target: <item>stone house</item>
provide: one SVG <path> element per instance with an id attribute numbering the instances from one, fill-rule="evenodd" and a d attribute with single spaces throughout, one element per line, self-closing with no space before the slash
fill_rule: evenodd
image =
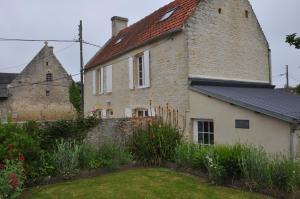
<path id="1" fill-rule="evenodd" d="M 131 117 L 134 111 L 140 116 L 154 115 L 154 111 L 149 108 L 149 100 L 153 101 L 151 106 L 156 107 L 168 103 L 173 107 L 178 107 L 181 119 L 179 124 L 185 127 L 185 135 L 191 141 L 202 144 L 230 144 L 238 142 L 263 146 L 269 152 L 281 152 L 293 156 L 300 155 L 299 140 L 296 135 L 299 129 L 300 117 L 300 98 L 283 92 L 277 92 L 271 84 L 271 51 L 263 31 L 248 0 L 175 0 L 134 24 L 128 27 L 128 19 L 120 17 L 112 17 L 112 36 L 100 51 L 85 65 L 85 116 L 95 111 L 103 118 L 114 118 Z"/>
<path id="2" fill-rule="evenodd" d="M 54 54 L 53 51 L 53 47 L 49 47 L 46 41 L 45 46 L 40 51 L 33 59 L 23 70 L 20 74 L 0 73 L 0 117 L 2 121 L 6 121 L 11 118 L 14 121 L 44 120 L 72 119 L 76 115 L 73 107 L 69 100 L 69 87 L 71 82 L 73 81 Z"/>

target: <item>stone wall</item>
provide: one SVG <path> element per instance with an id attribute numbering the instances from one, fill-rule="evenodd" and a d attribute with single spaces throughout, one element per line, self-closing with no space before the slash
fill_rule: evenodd
<path id="1" fill-rule="evenodd" d="M 125 117 L 125 109 L 145 108 L 149 108 L 149 101 L 152 100 L 152 107 L 164 106 L 169 102 L 169 106 L 178 109 L 181 114 L 180 123 L 182 123 L 185 111 L 188 109 L 188 70 L 186 56 L 186 43 L 184 34 L 176 34 L 162 40 L 140 48 L 136 49 L 131 52 L 126 54 L 103 65 L 87 71 L 85 73 L 85 114 L 87 117 L 92 109 L 111 109 L 113 112 L 112 118 L 121 118 Z M 137 88 L 130 90 L 129 86 L 128 63 L 128 58 L 145 51 L 146 50 L 150 50 L 150 60 L 151 88 Z M 112 65 L 113 74 L 112 93 L 97 94 L 93 96 L 93 70 Z"/>
<path id="2" fill-rule="evenodd" d="M 69 100 L 69 87 L 72 81 L 72 79 L 65 70 L 59 61 L 55 56 L 53 52 L 53 48 L 46 44 L 13 82 L 8 86 L 9 90 L 9 97 L 6 101 L 8 112 L 14 121 L 39 120 L 56 120 L 63 119 L 68 120 L 74 118 L 76 114 L 75 110 Z M 53 81 L 46 82 L 46 74 L 51 72 Z M 48 96 L 46 95 L 46 91 L 50 92 Z"/>
<path id="3" fill-rule="evenodd" d="M 237 80 L 243 81 L 270 82 L 269 46 L 253 10 L 248 0 L 206 0 L 200 2 L 194 13 L 189 19 L 185 25 L 186 34 L 188 45 L 188 54 L 189 76 L 194 77 Z M 248 13 L 246 18 L 246 10 Z"/>
<path id="4" fill-rule="evenodd" d="M 102 146 L 107 143 L 113 143 L 120 142 L 128 136 L 132 131 L 132 119 L 128 118 L 117 118 L 115 119 L 104 119 L 100 120 L 98 125 L 88 132 L 87 137 L 87 142 L 92 145 L 98 148 Z"/>

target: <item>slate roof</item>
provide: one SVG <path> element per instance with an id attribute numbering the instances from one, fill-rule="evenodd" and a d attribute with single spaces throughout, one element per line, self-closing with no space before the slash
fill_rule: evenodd
<path id="1" fill-rule="evenodd" d="M 7 98 L 8 96 L 8 92 L 7 85 L 11 83 L 18 75 L 19 74 L 13 73 L 0 73 L 0 98 Z"/>
<path id="2" fill-rule="evenodd" d="M 229 86 L 229 85 L 218 86 L 210 85 L 203 85 L 199 84 L 192 84 L 190 88 L 192 90 L 223 101 L 264 114 L 269 116 L 274 117 L 287 122 L 296 124 L 300 124 L 300 96 L 294 95 L 288 92 L 283 91 L 274 89 L 269 87 L 256 87 L 258 86 L 251 87 L 250 84 L 246 87 Z"/>
<path id="3" fill-rule="evenodd" d="M 104 63 L 125 53 L 129 51 L 167 35 L 176 32 L 181 31 L 183 27 L 184 22 L 189 18 L 198 4 L 200 0 L 176 0 L 159 9 L 153 13 L 143 19 L 132 25 L 120 31 L 117 36 L 111 38 L 101 50 L 89 61 L 85 67 L 87 69 L 91 68 Z M 175 9 L 176 9 L 174 13 L 167 19 L 163 21 L 160 21 L 163 16 L 169 11 Z M 123 39 L 120 43 L 116 43 L 119 39 Z"/>

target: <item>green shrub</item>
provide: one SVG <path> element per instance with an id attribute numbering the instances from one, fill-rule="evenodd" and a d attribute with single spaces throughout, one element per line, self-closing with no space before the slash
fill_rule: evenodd
<path id="1" fill-rule="evenodd" d="M 274 186 L 283 191 L 287 192 L 291 192 L 295 191 L 299 182 L 300 174 L 300 166 L 298 162 L 294 162 L 284 156 L 278 156 L 274 157 L 271 163 L 271 175 L 272 181 Z"/>
<path id="2" fill-rule="evenodd" d="M 41 139 L 41 147 L 46 150 L 50 150 L 54 148 L 56 145 L 56 140 L 60 140 L 63 139 L 67 141 L 71 141 L 74 140 L 77 142 L 81 143 L 86 137 L 88 130 L 95 126 L 97 123 L 97 119 L 93 117 L 83 119 L 83 117 L 73 121 L 69 121 L 61 120 L 62 121 L 49 122 L 45 123 L 43 127 L 40 127 L 40 134 L 39 132 Z"/>
<path id="3" fill-rule="evenodd" d="M 131 159 L 131 155 L 129 152 L 126 148 L 119 144 L 109 144 L 111 143 L 103 145 L 99 150 L 96 150 L 93 146 L 85 144 L 82 145 L 80 149 L 80 158 L 79 156 L 80 163 L 80 167 L 83 168 L 93 169 L 102 168 L 109 168 L 113 169 L 118 167 L 118 166 L 126 164 L 130 162 L 132 158 Z"/>
<path id="4" fill-rule="evenodd" d="M 38 159 L 40 149 L 39 144 L 39 139 L 29 132 L 28 133 L 25 129 L 18 125 L 13 123 L 1 124 L 0 122 L 0 162 L 7 158 L 7 152 L 8 146 L 12 146 L 12 155 L 17 158 L 20 153 L 22 153 L 26 158 L 27 162 L 33 161 Z"/>
<path id="5" fill-rule="evenodd" d="M 154 165 L 159 166 L 163 161 L 167 161 L 172 160 L 174 156 L 175 150 L 178 144 L 180 144 L 182 136 L 179 131 L 179 130 L 172 126 L 172 125 L 156 121 L 152 125 L 145 129 L 141 128 L 136 129 L 129 138 L 129 146 L 134 158 L 139 161 L 145 164 L 150 165 Z"/>
<path id="6" fill-rule="evenodd" d="M 269 157 L 268 155 L 262 148 L 248 147 L 247 150 L 244 150 L 240 158 L 240 166 L 242 173 L 243 178 L 246 180 L 246 185 L 250 190 L 260 188 L 271 188 L 272 186 L 271 171 Z"/>
<path id="7" fill-rule="evenodd" d="M 119 166 L 119 165 L 123 165 L 126 164 L 131 161 L 131 155 L 127 149 L 121 145 L 117 144 L 105 144 L 100 148 L 99 153 L 98 151 L 99 157 L 100 167 L 113 168 L 115 168 Z"/>
<path id="8" fill-rule="evenodd" d="M 53 161 L 55 168 L 59 175 L 61 175 L 66 178 L 69 178 L 75 175 L 79 172 L 79 162 L 80 146 L 74 141 L 68 141 L 60 140 L 62 141 L 57 141 L 56 148 L 53 155 Z"/>
<path id="9" fill-rule="evenodd" d="M 25 182 L 25 177 L 23 165 L 23 161 L 17 160 L 6 160 L 5 159 L 4 164 L 0 164 L 0 198 L 3 199 L 11 199 L 18 198 L 21 194 L 23 190 L 24 180 Z"/>
<path id="10" fill-rule="evenodd" d="M 208 150 L 203 160 L 204 160 L 204 164 L 207 170 L 209 175 L 209 179 L 211 183 L 216 184 L 220 184 L 224 182 L 226 173 L 224 167 L 220 164 L 219 157 L 220 159 L 219 154 L 216 153 L 212 150 Z"/>
<path id="11" fill-rule="evenodd" d="M 93 169 L 100 168 L 97 165 L 98 151 L 92 146 L 85 143 L 81 145 L 80 149 L 79 160 L 80 164 L 80 168 L 84 168 Z"/>
<path id="12" fill-rule="evenodd" d="M 184 167 L 189 167 L 194 168 L 198 167 L 199 169 L 199 164 L 198 166 L 195 160 L 196 154 L 196 153 L 200 151 L 199 149 L 200 145 L 185 143 L 178 145 L 175 149 L 174 160 L 177 165 Z"/>

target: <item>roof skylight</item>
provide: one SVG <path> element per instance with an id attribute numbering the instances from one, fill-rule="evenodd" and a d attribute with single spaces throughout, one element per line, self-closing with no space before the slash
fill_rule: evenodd
<path id="1" fill-rule="evenodd" d="M 168 12 L 164 14 L 162 18 L 161 17 L 160 22 L 165 20 L 171 17 L 171 16 L 176 10 L 176 8 L 169 10 Z"/>
<path id="2" fill-rule="evenodd" d="M 119 44 L 121 41 L 122 43 L 122 41 L 124 37 L 122 37 L 118 39 L 115 43 L 115 44 Z"/>

